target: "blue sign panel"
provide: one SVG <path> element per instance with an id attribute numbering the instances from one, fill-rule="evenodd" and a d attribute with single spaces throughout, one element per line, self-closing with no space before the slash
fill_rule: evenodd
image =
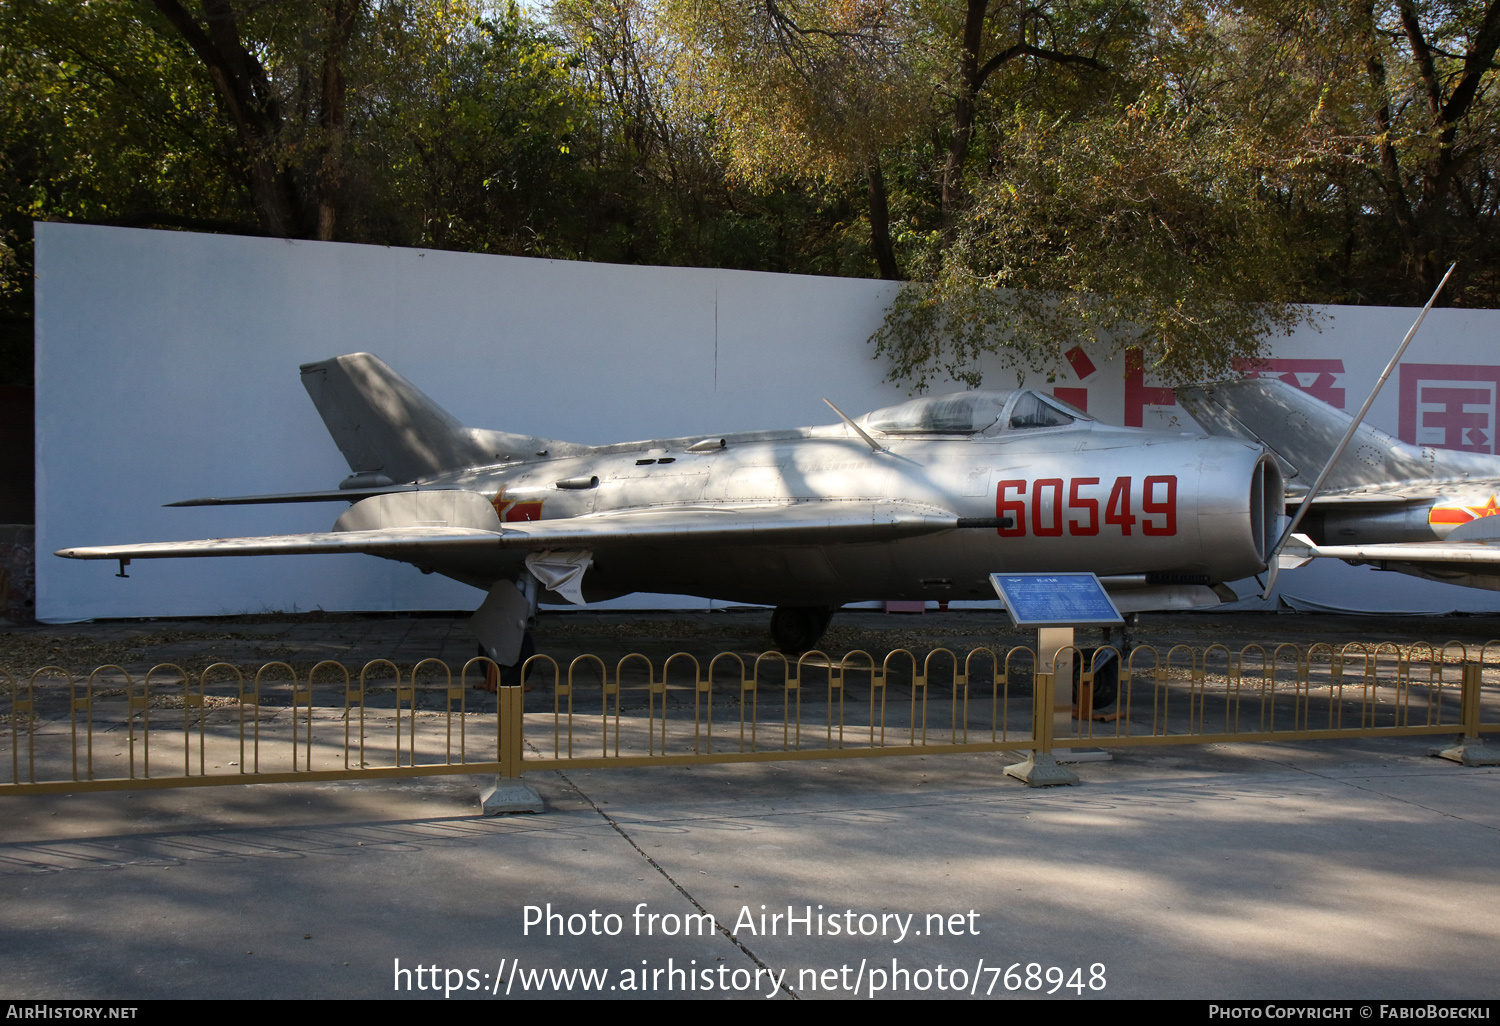
<path id="1" fill-rule="evenodd" d="M 1017 627 L 1037 627 L 1109 624 L 1121 624 L 1123 620 L 1094 573 L 1060 573 L 1046 574 L 1030 573 L 1026 574 L 991 574 L 989 578 Z"/>

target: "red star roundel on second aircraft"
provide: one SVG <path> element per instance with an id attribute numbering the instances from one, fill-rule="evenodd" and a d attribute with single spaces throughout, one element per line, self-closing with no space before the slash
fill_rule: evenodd
<path id="1" fill-rule="evenodd" d="M 1485 504 L 1472 506 L 1460 505 L 1435 506 L 1429 512 L 1429 524 L 1460 524 L 1484 517 L 1500 515 L 1500 504 L 1493 493 Z"/>

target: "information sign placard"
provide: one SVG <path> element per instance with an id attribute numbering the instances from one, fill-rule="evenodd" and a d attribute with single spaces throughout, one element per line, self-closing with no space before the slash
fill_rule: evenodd
<path id="1" fill-rule="evenodd" d="M 1028 627 L 1121 624 L 1124 620 L 1094 573 L 1039 573 L 1005 574 L 990 574 L 990 580 L 1017 627 Z"/>

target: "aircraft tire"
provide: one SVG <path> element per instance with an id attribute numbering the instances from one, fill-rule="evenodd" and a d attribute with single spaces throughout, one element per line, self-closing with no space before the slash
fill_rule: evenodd
<path id="1" fill-rule="evenodd" d="M 1117 701 L 1119 688 L 1119 659 L 1112 657 L 1097 668 L 1093 688 L 1093 700 L 1092 705 L 1095 712 L 1106 709 Z M 1078 699 L 1078 687 L 1084 665 L 1093 665 L 1095 649 L 1083 649 L 1080 657 L 1075 657 L 1073 662 L 1074 704 Z"/>
<path id="2" fill-rule="evenodd" d="M 521 673 L 525 662 L 528 658 L 536 653 L 536 646 L 532 632 L 526 631 L 523 636 L 519 654 L 516 663 L 511 666 L 503 666 L 499 667 L 498 684 L 504 686 L 512 686 L 522 684 Z M 482 657 L 489 656 L 482 644 L 477 646 L 477 654 Z M 494 690 L 493 685 L 487 690 Z"/>
<path id="3" fill-rule="evenodd" d="M 500 685 L 505 686 L 516 686 L 523 684 L 522 673 L 526 659 L 536 654 L 537 649 L 532 632 L 528 630 L 524 633 L 516 663 L 511 666 L 501 668 L 500 675 Z"/>
<path id="4" fill-rule="evenodd" d="M 772 637 L 779 650 L 787 654 L 798 654 L 815 647 L 826 631 L 835 610 L 825 607 L 799 607 L 779 606 L 773 611 L 770 627 Z"/>

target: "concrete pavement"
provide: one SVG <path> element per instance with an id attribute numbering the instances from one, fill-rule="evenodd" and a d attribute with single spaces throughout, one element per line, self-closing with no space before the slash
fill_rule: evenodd
<path id="1" fill-rule="evenodd" d="M 0 998 L 97 999 L 335 997 L 502 1000 L 524 996 L 1000 996 L 1212 998 L 1497 998 L 1500 939 L 1500 769 L 1464 768 L 1426 755 L 1441 738 L 1122 750 L 1111 763 L 1078 765 L 1083 786 L 1034 792 L 1001 773 L 1007 756 L 915 757 L 528 775 L 549 806 L 546 814 L 488 820 L 476 815 L 484 778 L 238 787 L 0 799 Z M 473 650 L 463 617 L 314 616 L 36 626 L 0 632 L 0 661 L 20 670 L 56 661 L 77 669 L 118 660 L 135 672 L 158 661 L 235 662 L 444 658 L 458 664 Z M 764 647 L 764 613 L 559 615 L 539 633 L 554 654 L 744 650 Z M 1474 618 L 1148 617 L 1141 638 L 1156 644 L 1289 640 L 1486 640 L 1491 624 Z M 858 611 L 841 614 L 829 648 L 994 644 L 996 617 L 971 612 L 896 618 Z"/>
<path id="2" fill-rule="evenodd" d="M 1106 997 L 1257 998 L 1496 998 L 1500 989 L 1493 962 L 1500 949 L 1500 770 L 1465 768 L 1428 757 L 1429 740 L 1406 739 L 1293 745 L 1227 745 L 1119 752 L 1114 763 L 1080 765 L 1083 786 L 1035 791 L 1002 776 L 999 756 L 923 757 L 530 775 L 550 809 L 543 815 L 484 820 L 475 814 L 482 779 L 227 788 L 6 799 L 0 827 L 0 944 L 7 953 L 3 998 L 406 997 L 634 996 L 919 997 L 1055 993 L 1053 1000 Z"/>

